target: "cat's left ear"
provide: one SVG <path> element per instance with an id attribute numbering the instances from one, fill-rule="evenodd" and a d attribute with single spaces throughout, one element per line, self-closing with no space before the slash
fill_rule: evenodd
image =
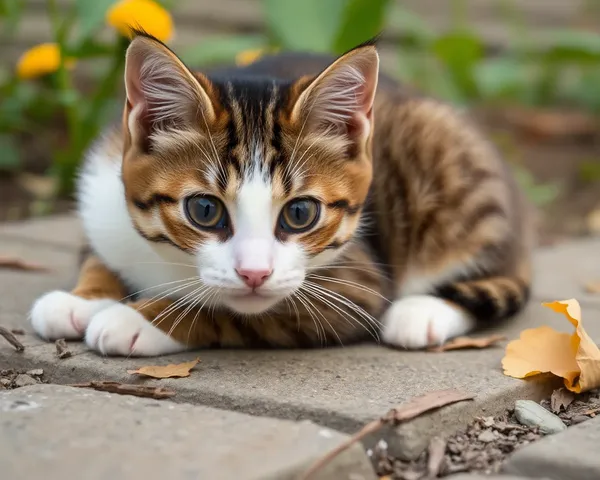
<path id="1" fill-rule="evenodd" d="M 347 134 L 353 139 L 365 138 L 371 132 L 373 116 L 372 111 L 378 81 L 379 65 L 379 57 L 375 45 L 364 45 L 354 49 L 339 58 L 311 82 L 299 96 L 292 110 L 292 119 L 306 124 L 312 130 L 327 130 L 337 134 Z"/>

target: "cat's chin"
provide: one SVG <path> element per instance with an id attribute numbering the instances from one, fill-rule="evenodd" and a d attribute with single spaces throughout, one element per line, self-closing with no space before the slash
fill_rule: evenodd
<path id="1" fill-rule="evenodd" d="M 262 313 L 270 309 L 282 299 L 282 298 L 273 296 L 245 295 L 243 296 L 230 296 L 222 299 L 222 303 L 230 309 L 241 314 L 254 315 Z"/>

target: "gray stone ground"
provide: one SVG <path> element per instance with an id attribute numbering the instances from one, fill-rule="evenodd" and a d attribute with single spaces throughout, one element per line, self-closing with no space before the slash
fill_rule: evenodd
<path id="1" fill-rule="evenodd" d="M 383 433 L 391 453 L 404 458 L 413 458 L 420 453 L 434 434 L 449 433 L 462 426 L 475 415 L 493 415 L 512 405 L 517 398 L 539 399 L 549 394 L 554 385 L 533 381 L 522 381 L 503 376 L 500 364 L 504 348 L 437 353 L 396 351 L 375 344 L 313 351 L 200 351 L 201 362 L 189 378 L 161 380 L 160 384 L 175 390 L 177 394 L 173 400 L 288 420 L 308 420 L 350 434 L 396 405 L 416 395 L 443 388 L 455 387 L 476 394 L 475 401 L 450 406 Z M 75 356 L 60 361 L 55 357 L 53 345 L 45 344 L 32 335 L 25 316 L 32 301 L 47 290 L 72 287 L 75 278 L 78 248 L 82 242 L 78 223 L 71 217 L 65 216 L 17 224 L 0 226 L 0 254 L 12 254 L 51 266 L 52 272 L 46 274 L 0 270 L 0 325 L 23 328 L 28 332 L 22 339 L 27 347 L 24 353 L 18 354 L 0 340 L 0 368 L 44 368 L 47 378 L 56 384 L 95 380 L 134 381 L 126 370 L 148 364 L 164 364 L 190 360 L 199 353 L 172 355 L 152 360 L 103 358 L 76 343 L 69 345 Z M 523 329 L 547 324 L 559 330 L 570 331 L 570 326 L 564 318 L 541 306 L 541 302 L 576 297 L 582 305 L 584 325 L 594 340 L 600 340 L 600 296 L 584 293 L 583 284 L 600 279 L 600 239 L 579 241 L 541 250 L 536 254 L 535 269 L 536 276 L 532 302 L 523 314 L 500 330 L 511 339 L 516 338 Z M 380 437 L 365 440 L 369 447 Z"/>
<path id="2" fill-rule="evenodd" d="M 0 461 L 3 479 L 36 479 L 59 480 L 80 478 L 85 480 L 178 479 L 295 479 L 316 461 L 322 454 L 338 445 L 346 436 L 307 421 L 294 422 L 257 417 L 205 407 L 118 395 L 54 385 L 36 385 L 0 393 Z M 355 444 L 323 469 L 316 478 L 336 480 L 374 480 L 375 476 L 367 455 L 359 444 Z"/>

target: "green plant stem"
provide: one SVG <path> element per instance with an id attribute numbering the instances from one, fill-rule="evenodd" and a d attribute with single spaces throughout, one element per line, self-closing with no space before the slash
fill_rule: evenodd
<path id="1" fill-rule="evenodd" d="M 59 189 L 61 193 L 66 193 L 72 184 L 72 180 L 66 177 L 67 173 L 71 170 L 70 166 L 73 156 L 78 154 L 80 147 L 80 122 L 79 113 L 76 102 L 64 104 L 65 113 L 67 121 L 68 135 L 70 144 L 67 148 L 67 151 L 57 159 L 57 166 L 59 170 Z M 59 93 L 65 96 L 74 90 L 71 78 L 65 64 L 65 43 L 70 25 L 68 18 L 62 21 L 55 0 L 48 0 L 47 5 L 55 40 L 59 47 L 60 51 L 60 57 L 58 70 L 56 76 Z"/>
<path id="2" fill-rule="evenodd" d="M 100 127 L 98 120 L 100 116 L 100 112 L 106 101 L 112 94 L 118 81 L 122 75 L 122 71 L 125 59 L 125 50 L 128 42 L 125 38 L 120 37 L 116 48 L 114 49 L 111 64 L 107 72 L 98 87 L 92 98 L 90 107 L 84 119 L 83 147 L 85 148 L 90 141 L 96 136 Z"/>

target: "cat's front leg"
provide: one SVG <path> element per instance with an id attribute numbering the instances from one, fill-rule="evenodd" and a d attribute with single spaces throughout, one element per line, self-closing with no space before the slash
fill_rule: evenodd
<path id="1" fill-rule="evenodd" d="M 205 318 L 204 313 L 197 309 L 192 309 L 185 306 L 180 307 L 173 301 L 166 299 L 156 301 L 151 299 L 144 299 L 124 304 L 115 304 L 99 312 L 93 316 L 85 334 L 85 341 L 89 347 L 105 355 L 122 356 L 156 356 L 184 351 L 191 347 L 198 346 L 198 331 L 202 329 Z"/>
<path id="2" fill-rule="evenodd" d="M 30 313 L 32 325 L 37 334 L 48 340 L 55 340 L 60 338 L 75 339 L 82 339 L 93 316 L 102 310 L 115 304 L 126 295 L 126 290 L 120 279 L 104 266 L 98 258 L 90 255 L 82 265 L 77 285 L 72 292 L 58 291 L 49 292 L 38 299 L 34 304 Z"/>

